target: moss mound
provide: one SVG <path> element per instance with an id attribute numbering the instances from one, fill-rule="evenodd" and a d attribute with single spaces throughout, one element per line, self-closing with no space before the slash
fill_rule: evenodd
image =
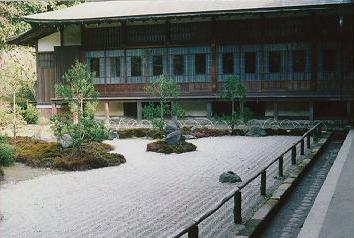
<path id="1" fill-rule="evenodd" d="M 163 133 L 160 131 L 155 129 L 145 128 L 132 128 L 130 129 L 123 129 L 117 130 L 117 132 L 119 136 L 119 138 L 123 139 L 130 138 L 138 137 L 139 138 L 143 137 L 147 137 L 155 139 L 159 139 L 163 138 Z"/>
<path id="2" fill-rule="evenodd" d="M 113 148 L 111 146 L 103 143 L 93 142 L 84 145 L 81 149 L 77 148 L 68 148 L 62 149 L 58 143 L 39 140 L 28 137 L 19 137 L 16 139 L 16 144 L 17 154 L 16 161 L 21 162 L 33 167 L 44 167 L 71 171 L 92 169 L 118 165 L 126 161 L 123 155 L 107 153 Z M 12 141 L 13 145 L 15 141 Z"/>
<path id="3" fill-rule="evenodd" d="M 167 154 L 176 153 L 178 154 L 188 152 L 195 151 L 197 147 L 193 144 L 185 141 L 181 141 L 181 143 L 176 145 L 170 145 L 165 142 L 166 141 L 160 140 L 158 141 L 157 141 L 147 144 L 147 151 L 151 151 L 154 152 Z"/>

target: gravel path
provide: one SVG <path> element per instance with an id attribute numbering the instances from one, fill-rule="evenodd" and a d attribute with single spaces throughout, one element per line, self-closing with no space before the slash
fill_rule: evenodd
<path id="1" fill-rule="evenodd" d="M 233 170 L 244 180 L 250 177 L 269 161 L 278 155 L 296 141 L 299 137 L 290 137 L 282 136 L 258 138 L 246 137 L 227 137 L 205 138 L 191 141 L 198 146 L 198 151 L 177 155 L 164 155 L 145 151 L 148 140 L 138 139 L 130 139 L 107 142 L 115 146 L 116 150 L 126 156 L 127 163 L 120 166 L 81 172 L 76 172 L 44 176 L 34 179 L 4 186 L 0 191 L 0 210 L 3 216 L 0 226 L 0 237 L 160 237 L 167 237 L 186 225 L 194 218 L 200 215 L 207 209 L 220 200 L 232 189 L 234 185 L 218 183 L 218 176 L 224 171 Z M 232 237 L 230 233 L 236 229 L 232 221 L 232 211 L 228 204 L 209 219 L 201 224 L 201 231 L 202 237 Z"/>

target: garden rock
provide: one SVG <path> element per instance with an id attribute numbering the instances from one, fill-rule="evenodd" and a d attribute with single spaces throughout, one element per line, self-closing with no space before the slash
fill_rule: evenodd
<path id="1" fill-rule="evenodd" d="M 72 137 L 68 134 L 64 134 L 60 139 L 59 141 L 60 145 L 64 148 L 67 148 L 73 145 L 73 141 Z"/>
<path id="2" fill-rule="evenodd" d="M 111 132 L 110 132 L 108 140 L 109 139 L 110 140 L 119 139 L 119 136 L 117 132 L 115 131 Z"/>
<path id="3" fill-rule="evenodd" d="M 267 133 L 265 129 L 258 127 L 251 127 L 249 131 L 248 131 L 246 135 L 249 136 L 258 137 L 262 137 L 267 136 Z"/>
<path id="4" fill-rule="evenodd" d="M 232 171 L 230 171 L 222 173 L 219 177 L 219 182 L 224 183 L 231 183 L 242 182 L 241 178 Z"/>
<path id="5" fill-rule="evenodd" d="M 166 125 L 165 130 L 165 142 L 170 145 L 175 145 L 179 144 L 181 140 L 182 134 L 181 130 L 176 120 L 172 120 L 169 124 Z"/>

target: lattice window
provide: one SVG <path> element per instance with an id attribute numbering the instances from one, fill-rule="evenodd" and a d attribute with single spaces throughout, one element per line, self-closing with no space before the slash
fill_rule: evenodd
<path id="1" fill-rule="evenodd" d="M 134 43 L 159 43 L 164 42 L 166 37 L 165 32 L 165 26 L 163 25 L 148 25 L 144 26 L 129 26 L 127 32 L 127 40 L 129 44 Z"/>

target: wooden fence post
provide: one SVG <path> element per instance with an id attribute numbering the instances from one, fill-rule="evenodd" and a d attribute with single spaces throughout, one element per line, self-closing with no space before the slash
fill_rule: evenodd
<path id="1" fill-rule="evenodd" d="M 279 177 L 283 177 L 284 176 L 283 171 L 283 156 L 282 156 L 280 157 L 279 158 Z"/>
<path id="2" fill-rule="evenodd" d="M 316 133 L 317 127 L 316 129 L 312 131 L 312 134 L 314 141 L 317 141 L 317 131 Z"/>
<path id="3" fill-rule="evenodd" d="M 241 224 L 242 222 L 242 216 L 241 212 L 242 212 L 241 204 L 242 200 L 241 195 L 241 191 L 237 191 L 234 195 L 234 223 L 237 224 Z"/>
<path id="4" fill-rule="evenodd" d="M 264 170 L 263 172 L 262 170 L 261 177 L 261 185 L 260 189 L 261 191 L 261 195 L 265 196 L 266 194 L 266 170 Z"/>
<path id="5" fill-rule="evenodd" d="M 291 161 L 292 165 L 295 165 L 296 163 L 296 145 L 294 145 L 291 150 Z"/>
<path id="6" fill-rule="evenodd" d="M 309 150 L 310 146 L 310 140 L 311 138 L 309 132 L 306 137 L 307 141 L 307 147 Z"/>
<path id="7" fill-rule="evenodd" d="M 304 155 L 304 139 L 302 139 L 301 142 L 301 155 Z"/>
<path id="8" fill-rule="evenodd" d="M 199 236 L 199 232 L 198 225 L 196 224 L 192 226 L 191 226 L 188 231 L 188 238 L 198 238 Z"/>

